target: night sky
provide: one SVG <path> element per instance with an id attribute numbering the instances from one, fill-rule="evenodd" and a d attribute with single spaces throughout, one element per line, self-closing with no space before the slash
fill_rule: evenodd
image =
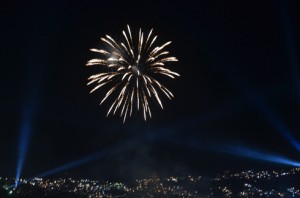
<path id="1" fill-rule="evenodd" d="M 29 178 L 40 175 L 50 170 L 84 158 L 85 162 L 46 176 L 68 176 L 80 178 L 111 179 L 129 180 L 154 175 L 206 174 L 228 170 L 241 170 L 253 168 L 279 168 L 287 166 L 244 157 L 240 148 L 277 155 L 294 160 L 299 162 L 300 142 L 300 17 L 298 1 L 269 0 L 263 1 L 94 1 L 5 1 L 1 3 L 0 12 L 1 35 L 0 82 L 1 93 L 0 110 L 1 133 L 0 144 L 0 174 L 4 176 L 15 177 L 21 140 L 28 138 L 28 143 L 21 176 Z M 163 98 L 164 110 L 153 102 L 152 119 L 145 122 L 138 112 L 124 124 L 119 116 L 106 116 L 109 103 L 99 106 L 103 93 L 99 92 L 88 94 L 92 87 L 86 86 L 87 78 L 95 72 L 95 68 L 85 66 L 86 62 L 96 56 L 88 49 L 101 47 L 100 37 L 108 34 L 115 38 L 121 38 L 121 32 L 129 24 L 136 33 L 140 27 L 147 32 L 152 28 L 158 36 L 158 43 L 174 41 L 167 49 L 180 60 L 169 67 L 182 75 L 177 80 L 161 79 L 175 94 L 173 101 Z M 26 128 L 29 136 L 20 138 L 21 131 Z"/>

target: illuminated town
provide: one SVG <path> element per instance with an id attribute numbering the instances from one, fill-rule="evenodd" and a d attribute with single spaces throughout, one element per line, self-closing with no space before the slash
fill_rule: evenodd
<path id="1" fill-rule="evenodd" d="M 300 197 L 300 186 L 299 182 L 300 176 L 300 168 L 293 168 L 295 169 L 276 171 L 257 171 L 251 170 L 233 173 L 228 172 L 215 176 L 193 176 L 177 177 L 173 176 L 162 178 L 156 175 L 146 179 L 138 179 L 132 184 L 128 184 L 120 182 L 106 182 L 102 183 L 98 181 L 85 179 L 77 180 L 70 178 L 49 179 L 35 178 L 28 180 L 20 178 L 18 187 L 14 189 L 15 180 L 11 178 L 0 178 L 2 197 L 55 197 L 62 194 L 66 197 L 85 197 L 89 198 L 112 197 L 215 197 L 219 198 L 224 197 L 280 197 L 284 198 L 291 197 Z"/>

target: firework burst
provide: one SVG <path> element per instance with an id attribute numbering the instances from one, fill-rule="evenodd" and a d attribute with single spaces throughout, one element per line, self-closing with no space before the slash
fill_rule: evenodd
<path id="1" fill-rule="evenodd" d="M 109 86 L 108 90 L 105 95 L 100 104 L 101 105 L 109 96 L 114 95 L 115 98 L 112 103 L 107 113 L 107 117 L 110 113 L 114 114 L 119 111 L 124 123 L 125 122 L 127 115 L 132 115 L 134 106 L 143 111 L 144 119 L 146 120 L 148 116 L 151 117 L 151 112 L 149 102 L 150 98 L 156 98 L 155 99 L 163 110 L 162 100 L 161 102 L 160 94 L 164 94 L 170 99 L 174 97 L 170 90 L 168 89 L 154 78 L 157 73 L 171 78 L 173 78 L 181 75 L 167 68 L 166 67 L 165 63 L 178 61 L 177 57 L 169 56 L 169 51 L 165 51 L 165 48 L 172 42 L 170 41 L 160 46 L 155 46 L 155 42 L 158 36 L 152 36 L 153 28 L 146 37 L 140 28 L 136 40 L 129 27 L 127 24 L 127 32 L 123 30 L 124 41 L 119 43 L 117 42 L 111 37 L 108 35 L 100 39 L 104 42 L 106 49 L 89 49 L 93 52 L 100 54 L 101 58 L 92 59 L 87 62 L 86 66 L 98 65 L 102 67 L 102 72 L 91 76 L 88 79 L 88 85 L 95 84 L 95 87 L 89 92 L 91 93 L 106 85 Z"/>

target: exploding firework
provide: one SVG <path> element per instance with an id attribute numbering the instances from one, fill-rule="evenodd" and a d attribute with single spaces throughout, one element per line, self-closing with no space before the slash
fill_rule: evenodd
<path id="1" fill-rule="evenodd" d="M 93 75 L 88 78 L 88 85 L 95 83 L 95 87 L 89 92 L 91 93 L 105 85 L 110 86 L 100 104 L 101 105 L 109 96 L 114 95 L 115 98 L 110 107 L 107 113 L 107 117 L 111 113 L 115 114 L 118 111 L 120 111 L 120 116 L 123 117 L 123 122 L 125 122 L 127 115 L 132 115 L 133 108 L 135 105 L 139 111 L 140 107 L 142 108 L 145 121 L 149 115 L 151 119 L 151 112 L 149 102 L 150 98 L 155 98 L 155 99 L 163 110 L 163 107 L 160 96 L 162 93 L 170 99 L 174 97 L 170 90 L 168 89 L 155 78 L 156 73 L 172 78 L 180 75 L 177 73 L 166 68 L 165 64 L 168 62 L 174 62 L 179 60 L 176 57 L 170 56 L 168 51 L 164 49 L 172 42 L 170 41 L 160 46 L 154 46 L 157 36 L 152 36 L 153 28 L 148 34 L 146 38 L 140 28 L 136 39 L 132 34 L 129 26 L 127 24 L 127 32 L 123 31 L 124 41 L 119 43 L 108 35 L 101 39 L 104 43 L 106 47 L 105 49 L 89 49 L 92 51 L 100 54 L 101 58 L 92 59 L 87 62 L 86 66 L 99 65 L 102 67 L 101 73 Z"/>

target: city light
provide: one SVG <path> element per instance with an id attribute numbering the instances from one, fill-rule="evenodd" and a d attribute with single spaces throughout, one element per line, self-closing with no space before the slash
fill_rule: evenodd
<path id="1" fill-rule="evenodd" d="M 22 182 L 26 184 L 26 187 L 20 186 L 16 192 L 14 189 L 8 192 L 8 194 L 16 193 L 21 197 L 30 191 L 33 196 L 35 191 L 41 198 L 44 195 L 59 195 L 59 193 L 67 193 L 70 195 L 93 198 L 102 197 L 145 197 L 146 195 L 150 197 L 276 197 L 280 198 L 285 197 L 300 197 L 300 190 L 297 182 L 300 175 L 300 168 L 294 168 L 287 170 L 249 170 L 234 172 L 225 171 L 224 173 L 208 176 L 196 176 L 188 175 L 159 177 L 157 174 L 150 177 L 137 179 L 129 183 L 124 182 L 102 181 L 87 179 L 59 178 L 54 179 L 46 178 L 34 178 L 30 180 L 22 179 Z M 7 185 L 12 180 L 7 178 L 3 179 L 0 178 L 0 183 Z M 283 181 L 291 181 L 289 182 L 284 182 L 279 185 L 274 186 L 274 182 Z M 273 186 L 271 189 L 269 186 Z"/>

